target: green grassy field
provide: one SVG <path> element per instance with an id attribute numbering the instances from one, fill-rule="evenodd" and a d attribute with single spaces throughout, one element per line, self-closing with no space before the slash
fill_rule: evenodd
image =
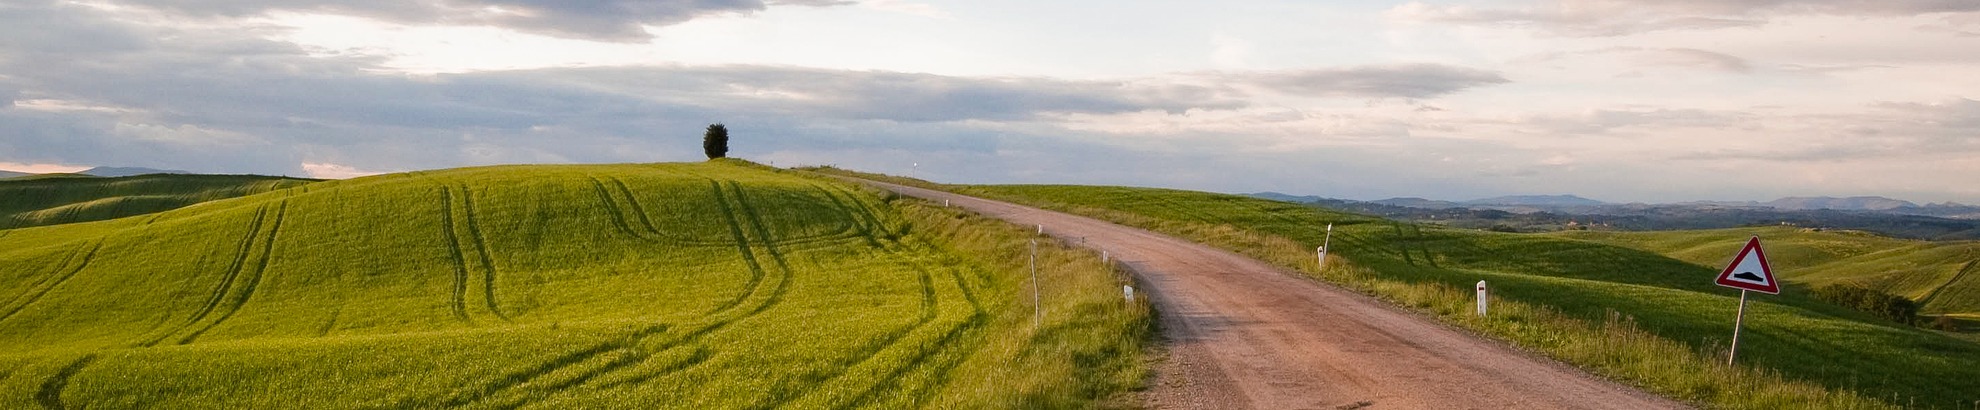
<path id="1" fill-rule="evenodd" d="M 1041 245 L 1045 322 L 1034 328 L 1024 266 L 1026 230 L 817 177 L 726 160 L 692 164 L 485 167 L 407 173 L 316 183 L 126 219 L 0 230 L 0 373 L 0 408 L 918 408 L 1077 408 L 1110 406 L 1146 374 L 1140 354 L 1151 327 L 1146 306 L 1122 304 L 1118 291 L 1123 276 L 1086 251 Z"/>
<path id="2" fill-rule="evenodd" d="M 1980 397 L 1980 343 L 1888 322 L 1810 299 L 1802 286 L 1791 286 L 1781 296 L 1757 295 L 1750 304 L 1737 368 L 1722 367 L 1739 292 L 1710 283 L 1719 270 L 1704 265 L 1724 263 L 1745 237 L 1698 251 L 1703 264 L 1633 248 L 1549 235 L 1506 234 L 1406 224 L 1286 203 L 1229 195 L 1159 189 L 1079 186 L 955 186 L 953 190 L 1079 213 L 1175 234 L 1247 254 L 1382 297 L 1464 327 L 1507 340 L 1601 374 L 1677 398 L 1718 408 L 1863 408 L 1868 407 L 1971 408 Z M 1481 319 L 1471 315 L 1469 289 L 1477 280 L 1489 281 L 1495 303 L 1493 317 Z M 1332 262 L 1324 271 L 1317 268 L 1313 253 L 1329 223 L 1334 223 Z M 1785 241 L 1769 242 L 1769 257 L 1793 270 L 1799 254 Z M 1964 306 L 1963 294 L 1941 293 L 1939 306 Z"/>
<path id="3" fill-rule="evenodd" d="M 1810 287 L 1835 283 L 1854 283 L 1920 302 L 1921 314 L 1980 315 L 1980 273 L 1972 272 L 1980 269 L 1980 241 L 1939 242 L 1897 239 L 1853 231 L 1819 231 L 1789 227 L 1760 227 L 1713 230 L 1642 232 L 1600 232 L 1572 231 L 1555 234 L 1563 237 L 1618 245 L 1653 252 L 1702 266 L 1723 267 L 1747 237 L 1760 236 L 1776 274 L 1786 281 Z"/>
<path id="4" fill-rule="evenodd" d="M 304 185 L 315 180 L 249 175 L 203 175 L 157 174 L 115 178 L 104 178 L 71 174 L 53 174 L 0 179 L 0 229 L 17 228 L 104 220 L 160 212 L 208 201 L 256 194 Z"/>

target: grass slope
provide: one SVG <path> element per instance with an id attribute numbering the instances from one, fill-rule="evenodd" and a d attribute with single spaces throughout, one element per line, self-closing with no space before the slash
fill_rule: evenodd
<path id="1" fill-rule="evenodd" d="M 1774 271 L 1786 281 L 1814 286 L 1842 282 L 1856 283 L 1921 302 L 1921 314 L 1980 315 L 1980 273 L 1973 273 L 1980 258 L 1980 242 L 1935 242 L 1897 239 L 1852 231 L 1818 231 L 1786 227 L 1761 227 L 1691 231 L 1625 232 L 1562 232 L 1558 236 L 1618 245 L 1653 252 L 1706 267 L 1723 267 L 1749 236 L 1761 236 Z"/>
<path id="2" fill-rule="evenodd" d="M 1737 291 L 1712 285 L 1717 269 L 1632 248 L 1550 236 L 1494 233 L 1408 224 L 1279 202 L 1229 195 L 1160 189 L 1077 186 L 971 186 L 952 189 L 1086 214 L 1176 234 L 1253 255 L 1416 308 L 1462 326 L 1504 338 L 1600 373 L 1686 400 L 1724 408 L 1875 407 L 1866 397 L 1894 405 L 1915 405 L 1927 408 L 1970 408 L 1980 397 L 1980 344 L 1884 321 L 1807 298 L 1805 288 L 1791 285 L 1782 296 L 1757 296 L 1750 305 L 1737 368 L 1721 367 L 1738 297 Z M 1469 312 L 1471 284 L 1481 279 L 1490 282 L 1496 302 L 1494 317 L 1479 319 Z M 1312 252 L 1333 222 L 1333 264 L 1317 271 Z M 1799 253 L 1783 246 L 1769 256 L 1785 262 Z M 1720 259 L 1731 253 L 1712 249 L 1699 251 Z"/>
<path id="3" fill-rule="evenodd" d="M 1056 285 L 1045 293 L 1046 322 L 1033 328 L 1022 255 L 1024 230 L 818 178 L 728 160 L 694 164 L 487 167 L 397 174 L 319 183 L 134 218 L 0 231 L 0 368 L 0 408 L 245 408 L 460 407 L 473 408 L 732 408 L 1093 407 L 1138 383 L 1144 370 L 1137 356 L 1149 329 L 1146 306 L 1121 304 L 1118 274 L 1084 251 L 1042 246 L 1042 273 Z"/>
<path id="4" fill-rule="evenodd" d="M 69 174 L 51 174 L 0 180 L 0 229 L 5 229 L 104 220 L 170 210 L 202 202 L 250 195 L 304 185 L 315 180 L 249 175 L 183 175 L 159 174 L 113 178 L 106 178 Z"/>

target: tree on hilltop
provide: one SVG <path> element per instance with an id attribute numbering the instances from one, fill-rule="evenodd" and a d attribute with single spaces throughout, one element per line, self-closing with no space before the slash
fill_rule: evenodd
<path id="1" fill-rule="evenodd" d="M 729 139 L 728 132 L 724 124 L 719 123 L 708 125 L 704 137 L 704 151 L 709 159 L 713 159 L 726 157 L 728 150 L 728 143 Z"/>

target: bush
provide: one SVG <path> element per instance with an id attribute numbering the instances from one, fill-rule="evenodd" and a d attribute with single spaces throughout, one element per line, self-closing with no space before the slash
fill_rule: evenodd
<path id="1" fill-rule="evenodd" d="M 1918 308 L 1916 303 L 1909 299 L 1854 284 L 1832 284 L 1819 287 L 1814 290 L 1815 299 L 1861 311 L 1901 323 L 1910 324 L 1915 322 Z"/>

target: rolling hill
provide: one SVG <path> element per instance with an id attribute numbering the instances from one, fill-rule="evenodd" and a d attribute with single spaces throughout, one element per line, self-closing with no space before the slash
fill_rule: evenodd
<path id="1" fill-rule="evenodd" d="M 251 175 L 182 175 L 162 174 L 109 178 L 55 174 L 43 176 L 0 181 L 0 229 L 27 227 L 104 220 L 159 212 L 208 201 L 256 194 L 304 185 L 315 180 Z"/>
<path id="2" fill-rule="evenodd" d="M 1723 267 L 1748 236 L 1760 236 L 1776 273 L 1785 281 L 1813 286 L 1843 282 L 1855 283 L 1920 302 L 1921 314 L 1980 315 L 1980 273 L 1973 272 L 1980 263 L 1980 242 L 1934 242 L 1889 238 L 1856 231 L 1817 230 L 1780 227 L 1760 227 L 1693 231 L 1630 232 L 1565 232 L 1557 234 L 1564 237 L 1613 244 L 1657 253 L 1705 267 Z"/>
<path id="3" fill-rule="evenodd" d="M 1150 327 L 1146 305 L 1122 305 L 1119 274 L 1087 252 L 1041 245 L 1044 323 L 1034 328 L 1023 266 L 1026 230 L 824 179 L 725 160 L 691 164 L 484 167 L 396 174 L 308 184 L 137 217 L 0 231 L 0 408 L 739 408 L 1090 407 L 1139 383 L 1144 370 L 1138 355 Z"/>
<path id="4" fill-rule="evenodd" d="M 1148 188 L 1022 185 L 1018 186 L 948 186 L 954 190 L 1102 218 L 1186 237 L 1271 261 L 1441 317 L 1448 322 L 1499 337 L 1602 374 L 1661 393 L 1715 407 L 1743 408 L 1858 407 L 1861 400 L 1880 400 L 1892 407 L 1964 408 L 1980 398 L 1980 343 L 1893 323 L 1813 300 L 1803 286 L 1791 284 L 1782 295 L 1757 297 L 1749 306 L 1738 361 L 1753 371 L 1729 370 L 1722 366 L 1739 292 L 1710 283 L 1718 269 L 1636 248 L 1554 236 L 1490 232 L 1405 223 L 1283 202 L 1231 195 Z M 1496 312 L 1489 320 L 1471 314 L 1469 289 L 1479 280 L 1490 282 Z M 1318 269 L 1312 251 L 1325 240 L 1327 225 L 1333 224 L 1329 267 Z M 1935 306 L 1965 306 L 1972 296 L 1945 292 Z M 1721 264 L 1731 250 L 1705 249 L 1697 251 Z M 1798 252 L 1780 245 L 1784 261 Z M 1952 255 L 1918 256 L 1920 262 Z M 1811 271 L 1803 277 L 1813 281 L 1823 276 Z"/>

